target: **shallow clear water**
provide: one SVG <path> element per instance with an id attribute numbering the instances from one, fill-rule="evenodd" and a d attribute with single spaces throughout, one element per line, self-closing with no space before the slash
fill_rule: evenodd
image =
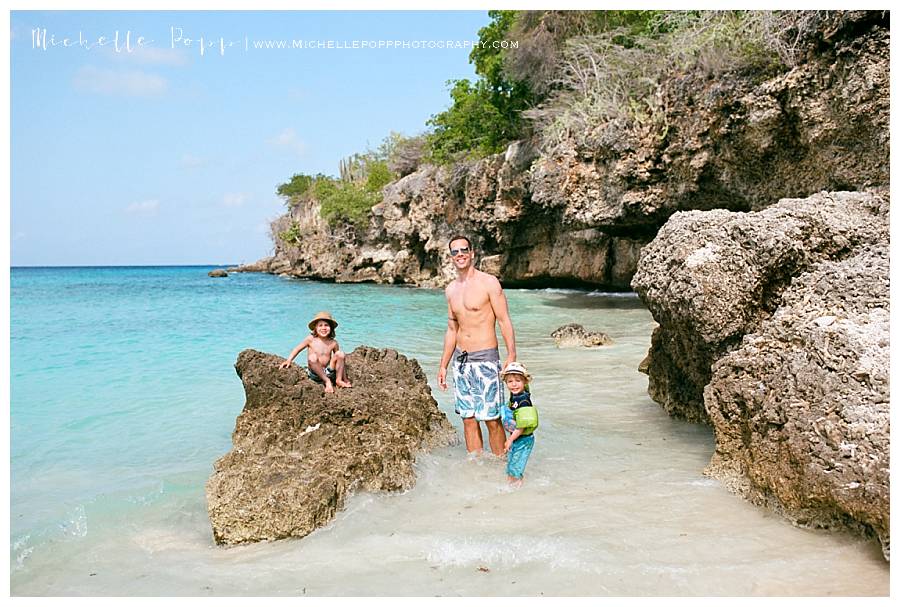
<path id="1" fill-rule="evenodd" d="M 462 444 L 419 457 L 417 487 L 403 494 L 354 496 L 332 524 L 302 539 L 224 549 L 213 545 L 203 490 L 214 460 L 229 450 L 231 430 L 243 404 L 243 389 L 232 367 L 239 351 L 249 347 L 285 356 L 304 335 L 306 322 L 320 309 L 330 309 L 339 321 L 338 340 L 347 351 L 361 344 L 395 348 L 421 361 L 440 406 L 458 429 L 449 395 L 433 387 L 447 310 L 441 291 L 370 285 L 333 285 L 249 274 L 210 280 L 205 267 L 165 268 L 15 269 L 11 270 L 11 593 L 15 595 L 887 595 L 889 570 L 876 545 L 844 534 L 797 529 L 775 515 L 740 500 L 701 473 L 715 445 L 710 429 L 670 419 L 646 394 L 646 377 L 635 371 L 649 344 L 653 319 L 634 296 L 557 291 L 507 291 L 522 359 L 536 376 L 532 391 L 542 419 L 523 489 L 507 488 L 503 464 L 490 456 L 470 461 Z M 596 350 L 557 350 L 548 333 L 568 321 L 611 334 L 616 345 Z"/>

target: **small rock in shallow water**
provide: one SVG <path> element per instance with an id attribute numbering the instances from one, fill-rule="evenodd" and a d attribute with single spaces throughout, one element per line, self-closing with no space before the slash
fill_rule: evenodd
<path id="1" fill-rule="evenodd" d="M 611 338 L 606 333 L 587 331 L 582 325 L 575 323 L 571 323 L 566 325 L 561 326 L 551 333 L 558 348 L 573 347 L 591 347 L 609 345 L 613 343 Z"/>

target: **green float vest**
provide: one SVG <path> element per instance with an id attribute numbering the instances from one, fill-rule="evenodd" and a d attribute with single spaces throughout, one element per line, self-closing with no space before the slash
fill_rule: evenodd
<path id="1" fill-rule="evenodd" d="M 517 407 L 513 412 L 517 428 L 523 428 L 522 436 L 526 436 L 531 434 L 538 428 L 539 422 L 537 409 L 533 406 Z"/>

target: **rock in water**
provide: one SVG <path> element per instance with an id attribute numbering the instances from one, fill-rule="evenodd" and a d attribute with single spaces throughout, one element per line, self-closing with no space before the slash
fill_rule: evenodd
<path id="1" fill-rule="evenodd" d="M 728 487 L 757 503 L 767 504 L 801 525 L 855 528 L 880 539 L 886 558 L 889 554 L 889 333 L 888 192 L 835 192 L 784 201 L 755 214 L 720 211 L 676 213 L 643 252 L 632 284 L 657 321 L 649 353 L 641 368 L 649 374 L 649 394 L 673 415 L 714 425 L 717 450 L 706 472 L 723 480 Z"/>
<path id="2" fill-rule="evenodd" d="M 648 366 L 650 396 L 675 416 L 709 423 L 703 399 L 703 389 L 710 381 L 712 363 L 740 343 L 742 336 L 755 330 L 759 323 L 772 315 L 793 278 L 811 270 L 819 262 L 844 258 L 866 245 L 888 241 L 887 195 L 859 192 L 820 193 L 806 199 L 786 199 L 758 213 L 737 213 L 724 210 L 677 212 L 644 249 L 632 285 L 660 325 L 653 332 Z"/>
<path id="3" fill-rule="evenodd" d="M 558 328 L 551 333 L 556 345 L 558 348 L 577 347 L 592 347 L 612 344 L 612 340 L 606 333 L 587 331 L 582 325 L 575 323 L 569 323 Z"/>
<path id="4" fill-rule="evenodd" d="M 838 262 L 826 262 L 795 280 L 772 318 L 744 338 L 740 346 L 713 364 L 713 376 L 705 391 L 705 402 L 716 433 L 716 451 L 706 473 L 723 480 L 732 490 L 757 503 L 773 506 L 802 526 L 833 527 L 848 526 L 879 537 L 885 556 L 889 557 L 890 520 L 889 301 L 889 247 L 880 246 Z"/>
<path id="5" fill-rule="evenodd" d="M 304 536 L 329 522 L 343 506 L 348 495 L 355 490 L 400 491 L 413 487 L 416 479 L 413 465 L 417 452 L 457 443 L 457 434 L 443 413 L 438 409 L 420 365 L 391 349 L 381 350 L 360 346 L 347 356 L 346 364 L 353 387 L 325 395 L 323 387 L 308 378 L 305 369 L 293 364 L 288 370 L 278 368 L 283 358 L 249 349 L 241 352 L 235 366 L 244 386 L 247 399 L 232 436 L 233 450 L 215 462 L 215 470 L 206 485 L 208 511 L 216 543 L 231 544 Z"/>
<path id="6" fill-rule="evenodd" d="M 227 271 L 222 269 L 216 269 L 209 272 L 208 271 L 208 276 L 211 277 L 227 277 L 228 275 Z"/>

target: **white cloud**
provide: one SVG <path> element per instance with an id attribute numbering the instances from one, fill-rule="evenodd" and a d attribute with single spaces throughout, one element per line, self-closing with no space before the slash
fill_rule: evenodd
<path id="1" fill-rule="evenodd" d="M 151 96 L 163 94 L 169 86 L 167 80 L 161 76 L 137 70 L 110 70 L 88 65 L 81 68 L 75 74 L 73 83 L 76 88 L 95 93 L 114 95 L 137 96 Z"/>
<path id="2" fill-rule="evenodd" d="M 154 216 L 157 214 L 159 207 L 159 200 L 154 199 L 144 201 L 134 202 L 130 204 L 125 208 L 125 212 L 132 215 L 141 216 Z"/>
<path id="3" fill-rule="evenodd" d="M 303 155 L 306 153 L 307 147 L 304 142 L 298 138 L 293 128 L 286 128 L 274 137 L 269 140 L 269 144 L 279 147 L 285 148 L 294 152 L 299 155 Z"/>
<path id="4" fill-rule="evenodd" d="M 157 65 L 177 67 L 185 66 L 189 64 L 189 58 L 186 52 L 181 49 L 176 49 L 147 46 L 134 48 L 131 53 L 123 51 L 118 52 L 112 47 L 108 47 L 108 53 L 116 59 L 124 61 L 129 61 L 144 65 Z"/>
<path id="5" fill-rule="evenodd" d="M 243 193 L 226 193 L 223 199 L 222 204 L 227 207 L 232 208 L 243 206 L 248 199 L 247 195 Z"/>

